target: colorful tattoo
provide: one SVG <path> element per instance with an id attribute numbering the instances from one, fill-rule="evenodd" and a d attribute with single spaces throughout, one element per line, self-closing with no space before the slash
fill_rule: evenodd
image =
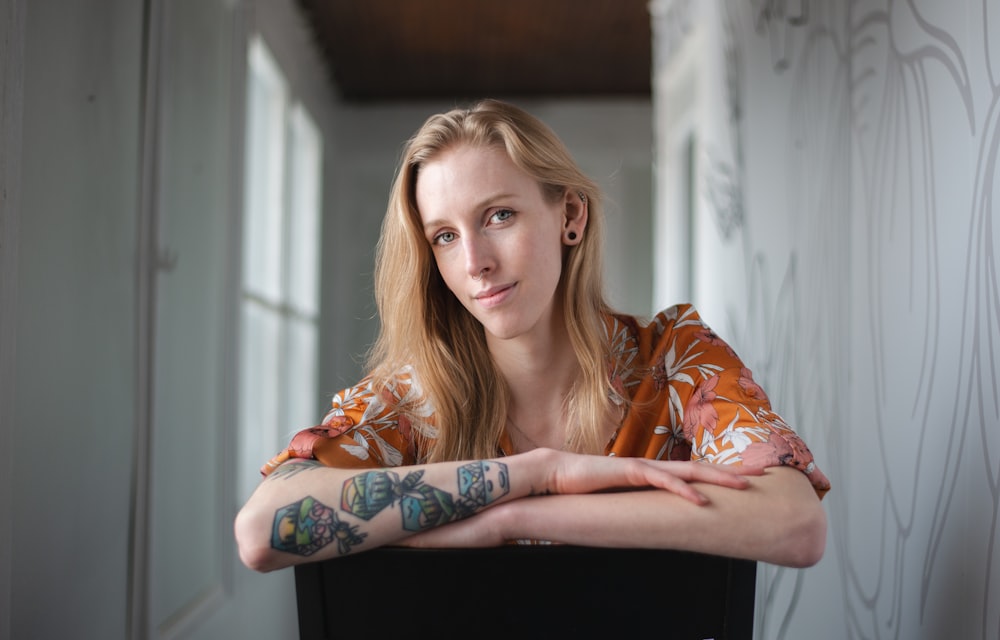
<path id="1" fill-rule="evenodd" d="M 507 465 L 494 461 L 475 461 L 458 468 L 458 497 L 423 482 L 424 471 L 412 471 L 400 481 L 399 475 L 389 470 L 369 471 L 353 476 L 343 484 L 341 510 L 367 521 L 399 501 L 403 530 L 417 532 L 467 517 L 509 493 L 510 487 Z M 273 526 L 271 545 L 274 549 L 303 556 L 311 555 L 335 541 L 342 556 L 350 553 L 355 546 L 362 544 L 368 534 L 338 518 L 337 511 L 308 496 L 299 501 L 276 510 Z M 287 462 L 270 474 L 269 478 L 286 478 L 322 464 L 313 461 Z"/>
<path id="2" fill-rule="evenodd" d="M 302 500 L 283 507 L 276 512 L 273 528 L 271 545 L 274 549 L 308 557 L 336 539 L 341 556 L 349 553 L 352 547 L 361 543 L 367 534 L 358 532 L 358 527 L 350 525 L 338 519 L 334 510 L 308 495 Z"/>
<path id="3" fill-rule="evenodd" d="M 353 477 L 344 483 L 342 495 L 342 509 L 367 521 L 399 500 L 403 527 L 406 531 L 419 531 L 467 517 L 509 492 L 509 480 L 506 464 L 489 461 L 475 461 L 458 468 L 458 497 L 454 498 L 448 493 L 422 482 L 423 471 L 410 472 L 401 482 L 397 473 L 385 470 L 367 472 Z"/>
<path id="4" fill-rule="evenodd" d="M 507 466 L 499 462 L 483 460 L 469 463 L 459 468 L 458 472 L 459 490 L 460 494 L 478 506 L 485 506 L 508 493 L 510 488 Z"/>

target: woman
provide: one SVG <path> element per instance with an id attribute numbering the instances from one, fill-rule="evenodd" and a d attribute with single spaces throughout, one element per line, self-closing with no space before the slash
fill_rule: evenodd
<path id="1" fill-rule="evenodd" d="M 267 476 L 236 518 L 240 556 L 249 567 L 264 571 L 393 544 L 427 547 L 493 546 L 516 540 L 549 540 L 568 544 L 685 549 L 803 567 L 819 561 L 825 547 L 826 521 L 819 499 L 830 486 L 804 444 L 770 408 L 766 395 L 730 348 L 704 325 L 690 305 L 669 308 L 647 325 L 612 311 L 604 301 L 601 278 L 602 216 L 598 188 L 582 173 L 554 133 L 528 113 L 502 102 L 487 101 L 431 117 L 409 142 L 394 183 L 378 249 L 375 280 L 382 329 L 370 357 L 371 375 L 336 396 L 322 425 L 302 432 L 262 471 Z"/>

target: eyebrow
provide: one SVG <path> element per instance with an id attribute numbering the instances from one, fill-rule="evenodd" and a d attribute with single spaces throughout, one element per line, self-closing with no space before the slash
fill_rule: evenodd
<path id="1" fill-rule="evenodd" d="M 517 197 L 512 193 L 502 192 L 485 198 L 474 205 L 473 210 L 478 211 L 492 207 L 496 201 Z M 447 224 L 447 221 L 442 219 L 435 219 L 426 222 L 421 226 L 425 231 L 430 228 Z"/>

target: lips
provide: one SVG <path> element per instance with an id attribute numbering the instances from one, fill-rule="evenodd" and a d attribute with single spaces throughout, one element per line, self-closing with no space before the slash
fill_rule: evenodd
<path id="1" fill-rule="evenodd" d="M 516 283 L 491 287 L 480 292 L 474 296 L 475 300 L 482 306 L 486 308 L 490 308 L 498 305 L 504 302 L 512 293 Z"/>

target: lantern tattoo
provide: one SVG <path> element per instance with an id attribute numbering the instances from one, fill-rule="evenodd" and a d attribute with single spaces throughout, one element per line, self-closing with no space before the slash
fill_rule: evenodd
<path id="1" fill-rule="evenodd" d="M 344 555 L 350 552 L 352 547 L 362 543 L 367 534 L 358 532 L 358 527 L 339 520 L 334 510 L 309 496 L 301 500 L 276 510 L 271 544 L 274 549 L 308 557 L 335 540 L 340 554 Z"/>
<path id="2" fill-rule="evenodd" d="M 467 517 L 509 492 L 509 479 L 506 464 L 492 461 L 474 461 L 458 468 L 458 496 L 454 497 L 447 492 L 423 482 L 424 471 L 409 472 L 401 481 L 397 473 L 387 470 L 371 471 L 352 477 L 343 486 L 341 509 L 365 520 L 369 520 L 398 501 L 401 507 L 403 528 L 408 531 L 420 531 Z"/>

